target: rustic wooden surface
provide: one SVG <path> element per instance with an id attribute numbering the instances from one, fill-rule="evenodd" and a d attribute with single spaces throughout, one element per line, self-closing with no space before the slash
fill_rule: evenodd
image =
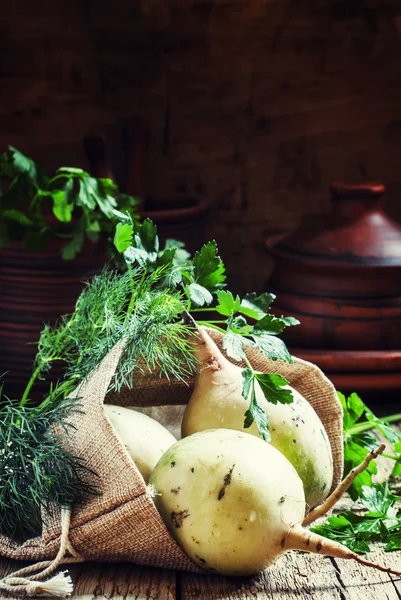
<path id="1" fill-rule="evenodd" d="M 74 595 L 72 600 L 88 600 L 97 598 L 111 600 L 301 600 L 401 600 L 401 578 L 362 566 L 352 561 L 329 558 L 297 552 L 292 552 L 280 558 L 276 564 L 257 577 L 232 579 L 218 576 L 202 576 L 147 567 L 139 567 L 128 563 L 116 564 L 87 563 L 68 567 L 74 583 Z M 184 407 L 171 406 L 139 409 L 165 423 L 177 438 L 180 434 L 180 424 Z M 401 570 L 401 552 L 385 553 L 377 548 L 365 558 L 396 569 Z M 21 567 L 20 563 L 13 561 L 0 561 L 0 577 Z M 380 457 L 379 467 L 382 478 L 389 474 L 389 461 Z M 15 598 L 10 595 L 0 593 L 0 600 Z M 349 506 L 350 501 L 344 501 Z"/>

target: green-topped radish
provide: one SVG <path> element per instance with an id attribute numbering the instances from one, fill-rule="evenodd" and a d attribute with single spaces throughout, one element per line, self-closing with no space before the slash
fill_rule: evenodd
<path id="1" fill-rule="evenodd" d="M 158 422 L 147 415 L 134 410 L 113 405 L 104 404 L 104 410 L 107 417 L 113 426 L 117 434 L 133 460 L 144 479 L 147 482 L 153 469 L 164 452 L 177 441 L 170 431 L 163 426 Z"/>
<path id="2" fill-rule="evenodd" d="M 307 506 L 313 507 L 319 504 L 327 497 L 333 483 L 333 461 L 330 443 L 323 424 L 313 408 L 302 395 L 292 388 L 293 400 L 291 404 L 273 404 L 267 401 L 261 388 L 256 383 L 255 388 L 257 403 L 267 414 L 269 422 L 270 443 L 284 454 L 294 467 L 303 482 Z M 198 330 L 198 336 L 194 336 L 193 342 L 195 355 L 200 363 L 199 373 L 197 374 L 194 389 L 184 413 L 181 432 L 184 437 L 203 430 L 222 428 L 244 431 L 244 414 L 249 406 L 249 402 L 242 395 L 243 384 L 242 369 L 228 361 L 222 354 L 216 344 L 204 330 Z M 245 432 L 261 437 L 254 422 Z"/>
<path id="3" fill-rule="evenodd" d="M 165 453 L 156 466 L 150 478 L 149 487 L 157 507 L 167 527 L 180 546 L 196 564 L 212 572 L 234 576 L 256 574 L 276 561 L 279 556 L 288 550 L 295 549 L 343 558 L 354 559 L 363 564 L 389 570 L 368 562 L 341 545 L 311 532 L 302 527 L 305 511 L 305 500 L 302 482 L 289 461 L 275 448 L 254 436 L 232 430 L 221 429 L 201 432 L 180 440 Z"/>

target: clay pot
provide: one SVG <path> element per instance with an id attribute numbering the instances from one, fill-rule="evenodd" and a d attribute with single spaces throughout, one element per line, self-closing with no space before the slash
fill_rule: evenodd
<path id="1" fill-rule="evenodd" d="M 382 199 L 385 188 L 381 183 L 354 184 L 337 180 L 331 184 L 332 207 L 328 214 L 309 219 L 307 223 L 269 249 L 275 261 L 275 267 L 266 288 L 278 296 L 273 308 L 276 314 L 293 315 L 301 321 L 301 325 L 286 329 L 282 336 L 295 355 L 314 361 L 331 376 L 336 373 L 338 383 L 357 381 L 361 386 L 361 376 L 369 387 L 368 379 L 374 373 L 376 386 L 401 386 L 401 225 L 390 219 L 383 210 Z M 388 373 L 379 379 L 378 373 Z"/>
<path id="2" fill-rule="evenodd" d="M 87 241 L 81 254 L 72 261 L 62 260 L 59 250 L 65 244 L 65 240 L 52 239 L 45 251 L 26 251 L 17 243 L 0 250 L 0 359 L 2 373 L 6 373 L 4 391 L 6 395 L 17 397 L 25 386 L 31 374 L 38 341 L 44 323 L 52 323 L 63 314 L 72 312 L 77 298 L 85 282 L 101 270 L 108 258 L 103 239 L 95 244 Z M 35 387 L 36 391 L 45 391 L 48 387 L 40 383 Z M 54 379 L 58 376 L 60 371 L 55 370 Z"/>

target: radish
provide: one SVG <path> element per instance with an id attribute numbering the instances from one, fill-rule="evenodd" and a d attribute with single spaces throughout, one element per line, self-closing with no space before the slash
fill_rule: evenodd
<path id="1" fill-rule="evenodd" d="M 196 564 L 209 571 L 231 576 L 250 575 L 261 571 L 275 562 L 282 553 L 294 549 L 354 560 L 390 572 L 395 572 L 366 561 L 342 545 L 315 534 L 302 527 L 305 510 L 305 499 L 302 481 L 290 463 L 277 449 L 254 436 L 231 430 L 219 429 L 201 432 L 180 440 L 165 453 L 156 466 L 150 478 L 150 488 L 155 504 L 172 535 L 187 554 Z M 322 510 L 320 506 L 315 517 L 321 516 Z M 328 503 L 329 509 L 336 499 Z M 371 458 L 384 449 L 380 448 Z M 336 491 L 335 499 L 340 494 Z"/>
<path id="2" fill-rule="evenodd" d="M 113 426 L 118 436 L 136 465 L 146 483 L 152 471 L 158 461 L 165 451 L 177 441 L 175 437 L 163 426 L 155 420 L 145 414 L 130 409 L 112 405 L 105 404 L 103 405 L 106 416 Z"/>
<path id="3" fill-rule="evenodd" d="M 319 504 L 327 497 L 333 483 L 333 461 L 330 443 L 324 427 L 313 408 L 302 395 L 292 388 L 293 404 L 273 404 L 267 401 L 258 383 L 255 388 L 257 402 L 267 414 L 270 423 L 269 430 L 271 437 L 270 443 L 284 454 L 294 467 L 303 482 L 306 500 L 309 507 L 313 507 Z M 200 363 L 199 373 L 196 377 L 195 386 L 183 416 L 181 432 L 184 437 L 203 430 L 222 428 L 244 431 L 244 415 L 250 403 L 242 396 L 243 377 L 241 368 L 231 363 L 224 357 L 215 343 L 205 331 L 199 328 L 193 342 L 196 357 Z M 246 432 L 260 437 L 257 426 L 254 422 Z"/>

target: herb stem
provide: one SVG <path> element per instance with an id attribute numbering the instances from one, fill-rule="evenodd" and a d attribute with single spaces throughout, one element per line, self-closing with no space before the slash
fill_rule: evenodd
<path id="1" fill-rule="evenodd" d="M 204 323 L 208 323 L 213 324 L 211 323 L 218 324 L 218 323 L 225 324 L 226 322 L 226 321 L 222 319 L 218 320 L 212 320 L 202 321 L 198 321 L 196 322 Z"/>
<path id="2" fill-rule="evenodd" d="M 191 313 L 194 312 L 203 312 L 208 311 L 213 312 L 217 312 L 215 307 L 206 307 L 204 308 L 191 308 Z"/>
<path id="3" fill-rule="evenodd" d="M 249 369 L 254 373 L 254 370 L 247 357 L 245 353 L 244 354 L 243 360 Z"/>
<path id="4" fill-rule="evenodd" d="M 388 458 L 394 460 L 400 463 L 401 457 L 400 455 L 393 455 L 385 453 L 382 453 L 382 456 L 386 458 Z"/>
<path id="5" fill-rule="evenodd" d="M 41 370 L 41 365 L 38 365 L 33 373 L 30 378 L 22 396 L 19 405 L 21 407 L 25 406 L 28 400 L 28 397 L 32 387 L 34 384 Z"/>
<path id="6" fill-rule="evenodd" d="M 376 423 L 373 421 L 365 421 L 367 422 L 360 423 L 355 425 L 345 432 L 348 435 L 353 435 L 376 428 Z M 381 418 L 381 421 L 388 423 L 393 423 L 401 420 L 401 412 L 396 414 Z"/>

